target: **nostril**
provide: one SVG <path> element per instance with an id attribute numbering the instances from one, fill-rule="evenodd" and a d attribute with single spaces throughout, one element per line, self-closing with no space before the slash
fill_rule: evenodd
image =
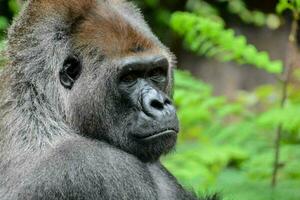
<path id="1" fill-rule="evenodd" d="M 158 110 L 163 110 L 164 108 L 164 104 L 157 100 L 152 100 L 150 104 L 151 106 L 152 107 Z"/>
<path id="2" fill-rule="evenodd" d="M 171 105 L 173 103 L 168 99 L 166 99 L 164 103 L 166 105 Z"/>

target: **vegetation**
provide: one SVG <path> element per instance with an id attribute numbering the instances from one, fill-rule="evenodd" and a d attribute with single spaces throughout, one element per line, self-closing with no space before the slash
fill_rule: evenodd
<path id="1" fill-rule="evenodd" d="M 225 199 L 260 200 L 300 200 L 300 86 L 300 69 L 294 55 L 298 53 L 297 37 L 300 6 L 300 0 L 279 0 L 277 7 L 277 13 L 264 13 L 260 11 L 247 9 L 246 1 L 240 0 L 222 0 L 218 3 L 202 0 L 190 0 L 186 1 L 174 0 L 170 1 L 148 0 L 144 1 L 136 0 L 145 12 L 152 26 L 165 43 L 172 44 L 178 35 L 183 41 L 183 47 L 197 55 L 219 60 L 223 62 L 235 62 L 242 65 L 247 64 L 265 71 L 277 77 L 279 83 L 271 85 L 262 85 L 252 91 L 239 91 L 234 98 L 214 95 L 212 86 L 197 79 L 188 72 L 178 70 L 176 74 L 175 101 L 181 123 L 181 132 L 178 146 L 175 152 L 163 159 L 164 164 L 175 174 L 182 183 L 200 193 L 215 192 L 221 192 Z M 286 62 L 271 60 L 268 52 L 259 52 L 255 46 L 248 43 L 245 36 L 237 34 L 227 26 L 226 21 L 221 12 L 230 14 L 247 25 L 270 28 L 270 31 L 279 27 L 282 22 L 282 13 L 288 13 L 291 19 L 291 33 L 288 39 L 290 56 Z M 5 16 L 0 16 L 0 31 L 6 29 L 9 21 Z M 16 7 L 12 6 L 13 13 L 17 11 Z M 5 46 L 2 41 L 0 48 Z M 0 66 L 4 58 L 0 59 Z"/>

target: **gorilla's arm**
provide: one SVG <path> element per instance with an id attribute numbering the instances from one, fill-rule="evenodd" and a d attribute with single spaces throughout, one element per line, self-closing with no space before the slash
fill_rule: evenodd
<path id="1" fill-rule="evenodd" d="M 100 152 L 93 150 L 98 146 L 93 143 L 84 141 L 79 141 L 75 140 L 73 141 L 69 141 L 46 151 L 43 157 L 33 166 L 31 166 L 30 172 L 22 177 L 21 178 L 20 185 L 13 190 L 13 194 L 11 194 L 7 200 L 24 200 L 22 199 L 31 200 L 74 200 L 85 199 L 89 200 L 98 199 L 100 200 L 109 199 L 106 192 L 104 180 L 106 180 L 100 175 L 105 172 L 104 168 L 110 166 L 105 166 L 104 162 L 102 167 L 101 164 L 96 162 L 104 158 L 96 154 Z M 95 156 L 99 156 L 96 159 Z"/>
<path id="2" fill-rule="evenodd" d="M 7 200 L 93 200 L 149 200 L 157 200 L 157 194 L 153 180 L 145 164 L 140 161 L 133 156 L 102 142 L 94 142 L 83 138 L 67 141 L 47 151 L 44 157 L 39 160 L 29 173 L 20 178 L 20 185 L 14 189 L 13 193 Z"/>
<path id="3" fill-rule="evenodd" d="M 150 171 L 153 178 L 158 186 L 159 194 L 163 196 L 157 199 L 160 199 L 189 200 L 221 200 L 217 194 L 212 195 L 208 196 L 198 197 L 198 199 L 196 194 L 190 191 L 186 190 L 182 187 L 174 176 L 159 162 L 156 162 L 158 163 L 148 165 Z M 173 197 L 172 194 L 177 194 Z"/>
<path id="4" fill-rule="evenodd" d="M 20 185 L 8 199 L 21 200 L 80 200 L 105 200 L 109 199 L 114 200 L 166 200 L 170 199 L 175 200 L 197 200 L 196 196 L 186 191 L 177 183 L 176 179 L 159 164 L 154 164 L 159 171 L 153 175 L 153 171 L 149 170 L 149 166 L 130 155 L 102 142 L 94 142 L 81 139 L 74 139 L 76 140 L 66 142 L 46 153 L 46 156 L 40 160 L 36 166 L 32 166 L 31 172 L 23 177 Z M 217 198 L 202 198 L 198 200 L 216 200 Z M 165 185 L 160 185 L 159 182 Z"/>

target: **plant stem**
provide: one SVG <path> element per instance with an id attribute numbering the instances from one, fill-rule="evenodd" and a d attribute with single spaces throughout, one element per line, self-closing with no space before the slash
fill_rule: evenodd
<path id="1" fill-rule="evenodd" d="M 289 37 L 288 48 L 292 50 L 292 54 L 291 56 L 288 54 L 287 62 L 285 70 L 283 77 L 282 88 L 282 95 L 280 104 L 281 108 L 284 108 L 285 104 L 288 99 L 288 87 L 290 83 L 291 79 L 291 75 L 293 71 L 293 68 L 295 59 L 295 55 L 297 55 L 298 49 L 297 44 L 297 40 L 298 22 L 299 16 L 297 12 L 295 11 L 292 23 L 291 31 Z M 271 184 L 274 189 L 277 185 L 277 181 L 278 171 L 280 167 L 280 146 L 283 129 L 283 125 L 279 124 L 277 128 L 275 140 L 275 156 L 273 167 L 272 182 Z"/>

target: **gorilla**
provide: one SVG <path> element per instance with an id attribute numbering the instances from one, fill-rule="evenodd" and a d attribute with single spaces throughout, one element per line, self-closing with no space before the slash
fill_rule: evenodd
<path id="1" fill-rule="evenodd" d="M 195 200 L 200 199 L 191 192 L 186 191 L 168 171 L 160 163 L 159 158 L 174 148 L 179 128 L 175 109 L 172 103 L 172 73 L 175 60 L 173 55 L 153 34 L 137 8 L 131 3 L 124 0 L 27 0 L 24 5 L 20 15 L 14 22 L 8 32 L 7 67 L 1 72 L 0 97 L 0 200 Z M 203 199 L 218 199 L 214 196 Z"/>

